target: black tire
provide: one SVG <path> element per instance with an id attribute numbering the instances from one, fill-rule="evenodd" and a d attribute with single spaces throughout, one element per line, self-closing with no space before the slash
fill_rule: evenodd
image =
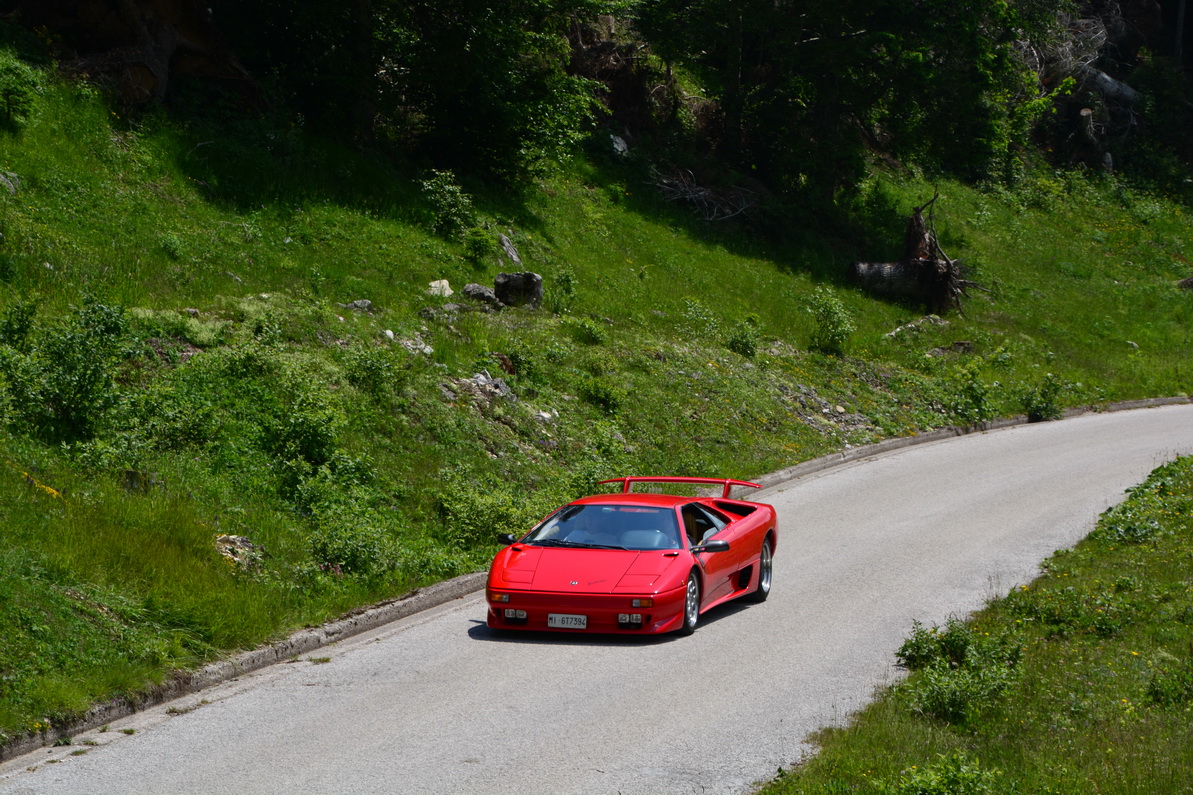
<path id="1" fill-rule="evenodd" d="M 697 573 L 693 572 L 689 575 L 686 592 L 683 623 L 677 631 L 678 636 L 690 636 L 695 630 L 699 618 L 700 588 Z"/>
<path id="2" fill-rule="evenodd" d="M 763 542 L 758 565 L 759 571 L 758 583 L 755 590 L 748 597 L 752 602 L 759 603 L 766 601 L 770 593 L 773 569 L 773 558 L 770 539 L 768 536 Z"/>

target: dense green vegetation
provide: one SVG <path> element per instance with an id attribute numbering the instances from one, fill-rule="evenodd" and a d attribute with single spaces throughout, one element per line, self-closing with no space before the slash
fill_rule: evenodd
<path id="1" fill-rule="evenodd" d="M 596 6 L 535 3 L 481 26 L 466 6 L 376 3 L 373 48 L 333 47 L 352 15 L 273 31 L 268 2 L 240 4 L 244 29 L 268 33 L 240 50 L 280 100 L 247 114 L 233 93 L 180 77 L 170 106 L 131 107 L 96 85 L 54 72 L 68 44 L 5 25 L 0 62 L 0 573 L 0 739 L 67 723 L 94 701 L 136 693 L 182 668 L 428 582 L 484 567 L 499 532 L 517 530 L 601 478 L 635 472 L 751 477 L 849 445 L 1022 412 L 1047 420 L 1066 406 L 1189 392 L 1191 323 L 1188 256 L 1193 224 L 1182 202 L 1176 147 L 1158 147 L 1154 169 L 1135 176 L 1053 168 L 1023 146 L 1044 104 L 1020 108 L 1006 81 L 1027 74 L 1010 61 L 993 11 L 974 22 L 942 12 L 919 56 L 866 41 L 864 53 L 887 53 L 856 73 L 849 104 L 815 153 L 783 150 L 844 106 L 816 74 L 777 87 L 772 60 L 791 43 L 762 36 L 778 23 L 743 30 L 738 54 L 707 50 L 687 11 L 661 3 L 640 22 L 660 43 L 636 61 L 629 92 L 604 98 L 622 122 L 637 88 L 663 85 L 627 156 L 614 153 L 607 128 L 589 133 L 599 89 L 588 69 L 570 69 L 563 31 Z M 922 307 L 873 299 L 844 283 L 849 261 L 899 257 L 905 216 L 940 189 L 934 220 L 946 251 L 965 260 L 983 290 L 942 322 L 922 320 Z M 976 49 L 990 56 L 982 81 L 954 79 L 948 91 L 977 86 L 967 105 L 993 136 L 952 173 L 1008 177 L 974 185 L 940 170 L 970 133 L 950 129 L 925 137 L 933 110 L 924 103 L 889 147 L 918 166 L 885 160 L 855 122 L 882 126 L 892 111 L 881 99 Z M 741 219 L 709 223 L 659 190 L 659 172 L 682 161 L 727 191 L 749 185 L 765 200 Z M 524 269 L 544 276 L 543 306 L 486 312 L 467 298 L 428 295 L 430 281 L 492 284 L 497 272 Z M 361 96 L 334 89 L 386 51 L 410 60 Z M 464 92 L 431 57 L 444 36 L 478 56 Z M 701 86 L 736 109 L 735 135 L 720 134 L 725 111 L 692 100 Z M 641 48 L 640 34 L 614 24 L 613 52 Z M 887 25 L 890 47 L 910 21 L 874 16 L 871 30 Z M 725 79 L 746 52 L 756 83 Z M 909 68 L 877 83 L 865 70 L 888 67 L 887 57 Z M 730 3 L 698 7 L 733 28 Z M 521 266 L 499 244 L 501 233 L 518 249 Z M 460 113 L 465 100 L 493 112 Z M 852 28 L 833 39 L 854 48 Z"/>
<path id="2" fill-rule="evenodd" d="M 1184 792 L 1193 778 L 1193 590 L 1189 576 L 1193 547 L 1193 459 L 1186 458 L 1159 468 L 1120 505 L 1105 513 L 1094 533 L 1074 549 L 1058 552 L 1045 563 L 1043 577 L 994 602 L 968 624 L 952 620 L 944 627 L 915 627 L 898 654 L 912 673 L 854 719 L 849 729 L 822 731 L 819 754 L 762 790 L 768 794 L 834 792 L 971 795 L 979 793 Z"/>

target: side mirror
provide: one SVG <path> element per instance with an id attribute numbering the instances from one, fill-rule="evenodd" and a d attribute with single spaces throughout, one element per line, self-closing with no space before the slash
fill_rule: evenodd
<path id="1" fill-rule="evenodd" d="M 503 533 L 498 535 L 498 541 L 504 545 L 509 545 L 513 544 L 517 540 L 515 536 L 511 533 Z"/>
<path id="2" fill-rule="evenodd" d="M 722 540 L 711 540 L 690 549 L 693 554 L 698 553 L 705 553 L 724 552 L 730 550 L 730 545 L 728 541 Z"/>

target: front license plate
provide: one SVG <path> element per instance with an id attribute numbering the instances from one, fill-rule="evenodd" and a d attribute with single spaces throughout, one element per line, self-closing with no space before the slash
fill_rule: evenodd
<path id="1" fill-rule="evenodd" d="M 587 623 L 587 617 L 584 615 L 562 614 L 548 614 L 548 626 L 552 628 L 579 629 L 586 629 Z"/>

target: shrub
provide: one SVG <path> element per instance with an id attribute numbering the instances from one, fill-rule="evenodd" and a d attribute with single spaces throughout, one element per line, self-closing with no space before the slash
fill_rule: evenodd
<path id="1" fill-rule="evenodd" d="M 350 384 L 375 397 L 380 397 L 393 388 L 399 381 L 400 370 L 390 350 L 369 345 L 355 345 L 345 353 L 346 377 Z"/>
<path id="2" fill-rule="evenodd" d="M 759 340 L 758 319 L 753 315 L 735 325 L 726 343 L 727 347 L 732 351 L 746 358 L 754 358 Z"/>
<path id="3" fill-rule="evenodd" d="M 317 526 L 310 539 L 310 550 L 315 563 L 326 572 L 340 574 L 354 574 L 366 576 L 380 573 L 392 568 L 394 561 L 392 543 L 387 535 L 375 522 L 369 511 L 352 502 L 324 507 L 316 516 Z"/>
<path id="4" fill-rule="evenodd" d="M 719 319 L 696 298 L 685 298 L 680 329 L 685 336 L 692 337 L 719 337 L 721 332 L 721 325 Z"/>
<path id="5" fill-rule="evenodd" d="M 604 329 L 594 321 L 588 318 L 572 318 L 564 318 L 563 325 L 568 334 L 577 342 L 589 345 L 600 345 L 606 343 L 607 335 Z"/>
<path id="6" fill-rule="evenodd" d="M 823 286 L 816 289 L 808 302 L 807 310 L 814 318 L 816 325 L 811 340 L 812 349 L 834 355 L 843 355 L 846 343 L 855 330 L 853 320 L 844 306 L 830 288 Z"/>
<path id="7" fill-rule="evenodd" d="M 944 406 L 952 421 L 960 425 L 974 425 L 992 420 L 996 413 L 996 409 L 991 398 L 991 391 L 999 386 L 998 381 L 988 385 L 980 375 L 980 362 L 974 361 L 957 366 L 946 379 L 948 392 L 944 400 Z"/>
<path id="8" fill-rule="evenodd" d="M 551 289 L 546 291 L 546 300 L 549 308 L 555 315 L 564 313 L 571 307 L 576 295 L 576 276 L 570 269 L 564 269 L 553 277 L 550 284 Z"/>
<path id="9" fill-rule="evenodd" d="M 881 782 L 877 790 L 884 795 L 982 795 L 1007 792 L 1001 781 L 1001 771 L 982 769 L 977 761 L 970 762 L 962 753 L 949 756 L 941 755 L 936 763 L 923 768 L 906 771 L 894 782 Z"/>
<path id="10" fill-rule="evenodd" d="M 33 107 L 36 97 L 42 91 L 42 78 L 40 72 L 26 64 L 10 51 L 0 49 L 0 127 L 13 131 L 19 129 L 27 120 Z"/>
<path id="11" fill-rule="evenodd" d="M 428 204 L 431 217 L 431 226 L 436 233 L 445 236 L 454 236 L 475 223 L 473 207 L 471 199 L 458 184 L 454 173 L 449 170 L 440 171 L 432 170 L 428 178 L 421 183 L 423 195 Z"/>
<path id="12" fill-rule="evenodd" d="M 1030 422 L 1048 421 L 1058 419 L 1063 415 L 1063 409 L 1059 400 L 1061 393 L 1067 386 L 1064 380 L 1048 371 L 1039 384 L 1026 388 L 1021 395 L 1021 404 Z"/>
<path id="13" fill-rule="evenodd" d="M 601 377 L 594 376 L 586 379 L 581 383 L 579 391 L 582 399 L 609 415 L 617 414 L 624 401 L 624 395 L 621 390 Z"/>
<path id="14" fill-rule="evenodd" d="M 912 633 L 897 652 L 898 657 L 907 667 L 920 672 L 903 686 L 914 711 L 951 723 L 964 724 L 977 717 L 991 700 L 1001 694 L 1014 680 L 1015 670 L 1022 655 L 1021 645 L 1005 636 L 978 635 L 969 625 L 951 618 L 942 632 L 936 627 L 926 631 L 918 622 L 914 623 Z"/>
<path id="15" fill-rule="evenodd" d="M 492 233 L 487 229 L 480 227 L 472 227 L 464 234 L 464 241 L 465 255 L 469 261 L 479 265 L 485 260 L 496 256 L 499 252 L 499 246 Z"/>
<path id="16" fill-rule="evenodd" d="M 1193 648 L 1190 657 L 1154 670 L 1148 683 L 1148 696 L 1154 703 L 1167 707 L 1178 707 L 1193 701 Z"/>
<path id="17" fill-rule="evenodd" d="M 0 373 L 6 377 L 13 411 L 48 442 L 71 442 L 90 439 L 96 432 L 108 411 L 119 399 L 114 376 L 117 362 L 123 352 L 125 321 L 123 309 L 88 301 L 58 325 L 44 330 L 29 342 L 27 353 L 5 347 L 0 354 Z"/>
<path id="18" fill-rule="evenodd" d="M 314 386 L 297 381 L 290 384 L 281 404 L 272 418 L 266 433 L 272 452 L 284 459 L 299 457 L 315 465 L 327 462 L 333 455 L 339 433 L 345 423 L 344 414 L 331 404 L 328 398 Z"/>
<path id="19" fill-rule="evenodd" d="M 0 318 L 0 344 L 6 345 L 18 350 L 26 350 L 28 341 L 32 330 L 37 310 L 37 305 L 36 301 L 20 299 L 7 306 Z"/>
<path id="20" fill-rule="evenodd" d="M 443 488 L 439 497 L 439 510 L 448 546 L 464 550 L 495 545 L 498 533 L 508 532 L 520 535 L 530 529 L 551 508 L 542 494 L 532 500 L 524 490 L 490 476 L 480 475 L 463 467 L 454 467 L 443 472 Z"/>

